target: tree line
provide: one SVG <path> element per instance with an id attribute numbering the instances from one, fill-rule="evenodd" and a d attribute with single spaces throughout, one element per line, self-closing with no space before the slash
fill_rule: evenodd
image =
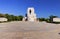
<path id="1" fill-rule="evenodd" d="M 23 16 L 21 15 L 17 16 L 6 14 L 0 14 L 0 17 L 4 17 L 8 19 L 8 21 L 22 21 L 23 20 Z M 37 18 L 40 22 L 44 21 L 49 23 L 53 23 L 53 18 L 59 17 L 57 16 L 52 15 L 50 16 L 48 17 L 50 18 Z"/>
<path id="2" fill-rule="evenodd" d="M 17 16 L 6 14 L 0 14 L 0 17 L 4 17 L 8 19 L 8 21 L 22 21 L 23 17 L 22 15 Z"/>
<path id="3" fill-rule="evenodd" d="M 58 16 L 51 15 L 47 18 L 38 18 L 40 22 L 43 21 L 50 23 L 53 23 L 53 18 L 57 18 Z"/>

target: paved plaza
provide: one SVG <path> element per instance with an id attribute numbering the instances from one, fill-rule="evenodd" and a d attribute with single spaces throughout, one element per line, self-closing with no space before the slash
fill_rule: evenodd
<path id="1" fill-rule="evenodd" d="M 42 22 L 26 22 L 14 21 L 14 22 L 0 23 L 0 39 L 60 39 L 60 24 L 54 24 Z"/>

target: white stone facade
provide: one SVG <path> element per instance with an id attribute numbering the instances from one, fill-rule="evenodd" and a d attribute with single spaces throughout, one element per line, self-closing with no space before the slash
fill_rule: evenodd
<path id="1" fill-rule="evenodd" d="M 36 21 L 37 19 L 36 15 L 34 11 L 34 8 L 31 7 L 27 9 L 27 17 L 24 19 L 27 19 L 27 21 Z"/>
<path id="2" fill-rule="evenodd" d="M 36 21 L 36 15 L 34 11 L 34 8 L 28 8 L 27 12 L 28 20 L 29 21 Z"/>

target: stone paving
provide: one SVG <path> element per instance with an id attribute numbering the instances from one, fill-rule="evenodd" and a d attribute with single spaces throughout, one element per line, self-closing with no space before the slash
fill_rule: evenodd
<path id="1" fill-rule="evenodd" d="M 0 39 L 60 39 L 60 33 L 59 35 L 60 31 L 60 24 L 53 24 L 42 22 L 23 22 L 15 21 L 15 22 L 1 23 L 0 24 Z"/>

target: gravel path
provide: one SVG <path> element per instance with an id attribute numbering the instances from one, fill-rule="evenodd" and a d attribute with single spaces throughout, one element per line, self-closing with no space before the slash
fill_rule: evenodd
<path id="1" fill-rule="evenodd" d="M 1 23 L 0 24 L 0 39 L 60 39 L 60 24 L 53 24 L 42 22 L 25 22 L 15 21 L 15 22 Z"/>

